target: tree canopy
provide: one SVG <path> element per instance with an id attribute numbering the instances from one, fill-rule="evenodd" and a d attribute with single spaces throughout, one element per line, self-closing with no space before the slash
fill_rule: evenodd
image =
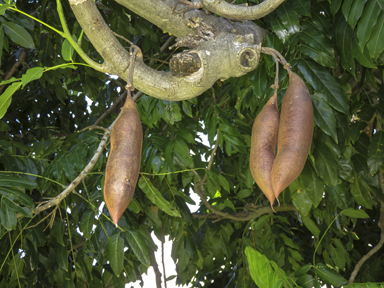
<path id="1" fill-rule="evenodd" d="M 156 261 L 153 252 L 160 248 L 153 242 L 152 235 L 162 241 L 169 236 L 173 243 L 172 256 L 177 268 L 177 283 L 198 287 L 268 287 L 379 286 L 384 280 L 384 169 L 383 95 L 384 91 L 384 2 L 380 0 L 259 0 L 239 0 L 232 3 L 221 0 L 201 0 L 193 2 L 173 0 L 113 0 L 23 1 L 0 0 L 0 287 L 120 287 L 140 279 L 150 266 L 155 267 L 157 288 L 164 287 L 166 277 Z M 285 58 L 293 71 L 303 79 L 311 95 L 314 112 L 314 135 L 308 159 L 300 176 L 279 195 L 280 204 L 271 208 L 267 199 L 252 178 L 249 166 L 252 123 L 272 94 L 277 70 L 279 107 L 288 86 L 288 72 L 281 66 L 276 70 L 276 55 L 266 55 L 267 48 L 273 48 Z M 132 200 L 115 228 L 104 201 L 103 192 L 111 129 L 127 96 L 126 85 L 137 88 L 133 93 L 144 131 L 140 177 Z M 199 210 L 192 213 L 187 204 L 199 204 Z M 201 202 L 197 203 L 190 196 L 197 193 Z"/>

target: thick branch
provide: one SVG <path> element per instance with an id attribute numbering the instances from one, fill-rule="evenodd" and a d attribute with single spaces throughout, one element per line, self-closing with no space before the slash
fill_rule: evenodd
<path id="1" fill-rule="evenodd" d="M 364 263 L 367 260 L 375 253 L 380 249 L 381 249 L 384 244 L 384 203 L 380 203 L 380 218 L 378 222 L 378 226 L 381 229 L 380 240 L 376 246 L 370 250 L 367 254 L 362 257 L 356 265 L 351 275 L 349 280 L 349 284 L 353 283 L 355 278 L 361 267 Z"/>
<path id="2" fill-rule="evenodd" d="M 265 34 L 263 30 L 251 22 L 236 25 L 228 24 L 233 27 L 230 33 L 219 33 L 214 40 L 205 42 L 206 44 L 201 46 L 197 52 L 203 65 L 194 77 L 175 77 L 169 72 L 157 71 L 149 67 L 138 59 L 135 63 L 135 72 L 133 78 L 134 87 L 146 94 L 161 99 L 175 101 L 188 99 L 198 96 L 208 89 L 219 79 L 226 79 L 230 77 L 239 77 L 251 71 L 257 66 L 260 49 L 258 45 L 263 41 Z M 69 0 L 72 9 L 83 30 L 110 69 L 109 73 L 118 75 L 124 80 L 128 81 L 128 73 L 127 69 L 130 58 L 129 54 L 116 39 L 100 14 L 93 0 Z M 160 15 L 164 23 L 181 16 L 159 14 L 165 9 L 162 5 L 168 6 L 176 1 L 171 0 L 154 1 L 140 0 L 145 7 L 143 11 L 147 11 L 150 7 L 162 7 L 156 15 Z M 249 66 L 243 65 L 241 56 L 248 57 L 250 52 L 256 60 Z M 133 5 L 139 5 L 139 1 L 122 1 L 127 8 L 134 10 Z M 212 23 L 221 18 L 210 16 Z M 173 29 L 182 29 L 180 24 Z M 246 36 L 241 32 L 247 32 Z M 242 54 L 246 50 L 247 55 Z M 206 12 L 196 11 L 204 14 Z"/>
<path id="3" fill-rule="evenodd" d="M 235 5 L 222 0 L 201 0 L 203 8 L 208 10 L 221 16 L 226 18 L 240 20 L 252 20 L 259 19 L 269 14 L 277 8 L 285 0 L 266 0 L 259 4 L 249 7 L 241 5 Z"/>
<path id="4" fill-rule="evenodd" d="M 53 199 L 52 199 L 45 204 L 38 207 L 34 209 L 33 213 L 37 214 L 50 208 L 54 206 L 58 206 L 64 198 L 68 196 L 76 187 L 80 183 L 84 180 L 88 173 L 90 173 L 100 156 L 103 151 L 107 145 L 109 136 L 114 123 L 112 123 L 108 130 L 104 134 L 95 153 L 90 161 L 80 174 L 76 177 L 66 189 Z"/>

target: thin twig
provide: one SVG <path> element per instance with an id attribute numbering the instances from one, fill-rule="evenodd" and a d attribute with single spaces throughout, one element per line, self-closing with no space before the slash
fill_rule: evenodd
<path id="1" fill-rule="evenodd" d="M 380 218 L 378 222 L 378 227 L 380 227 L 381 231 L 380 239 L 377 245 L 373 248 L 365 255 L 362 257 L 356 265 L 351 275 L 349 280 L 349 284 L 353 284 L 355 278 L 361 267 L 364 263 L 367 260 L 375 253 L 384 245 L 384 204 L 382 201 L 380 204 Z"/>
<path id="2" fill-rule="evenodd" d="M 64 198 L 68 196 L 76 187 L 78 184 L 84 180 L 88 173 L 90 173 L 100 156 L 104 149 L 106 148 L 108 141 L 114 122 L 113 122 L 108 129 L 104 134 L 95 153 L 90 161 L 80 174 L 76 177 L 66 189 L 57 196 L 45 204 L 35 208 L 33 213 L 37 214 L 50 208 L 54 206 L 58 206 Z"/>

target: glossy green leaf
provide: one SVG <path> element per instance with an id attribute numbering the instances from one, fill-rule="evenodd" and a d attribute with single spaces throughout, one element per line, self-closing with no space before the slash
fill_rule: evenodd
<path id="1" fill-rule="evenodd" d="M 62 45 L 62 49 L 61 53 L 65 61 L 73 61 L 74 48 L 73 47 L 67 39 L 65 39 Z"/>
<path id="2" fill-rule="evenodd" d="M 294 275 L 295 277 L 299 277 L 304 275 L 312 268 L 312 264 L 307 264 L 301 267 L 297 270 L 296 270 Z"/>
<path id="3" fill-rule="evenodd" d="M 356 33 L 360 49 L 361 50 L 363 50 L 371 35 L 373 27 L 376 25 L 378 18 L 379 15 L 381 10 L 377 0 L 368 0 L 365 7 L 364 8 L 363 13 L 360 20 L 358 24 Z"/>
<path id="4" fill-rule="evenodd" d="M 376 174 L 380 166 L 383 164 L 384 160 L 384 133 L 381 131 L 379 131 L 373 135 L 370 140 L 370 145 L 369 145 L 367 162 L 370 169 L 370 173 L 372 174 Z"/>
<path id="5" fill-rule="evenodd" d="M 298 210 L 301 214 L 306 215 L 308 214 L 312 207 L 312 202 L 308 195 L 307 196 L 306 190 L 301 190 L 299 189 L 292 194 L 292 201 L 294 205 Z"/>
<path id="6" fill-rule="evenodd" d="M 373 63 L 369 55 L 369 53 L 366 47 L 363 47 L 363 52 L 360 51 L 360 48 L 356 37 L 353 37 L 353 49 L 352 47 L 353 53 L 353 57 L 362 65 L 368 68 L 376 68 L 376 67 Z"/>
<path id="7" fill-rule="evenodd" d="M 121 237 L 119 233 L 110 237 L 108 241 L 108 256 L 110 265 L 114 273 L 118 276 L 119 276 L 123 269 L 124 259 L 124 241 Z"/>
<path id="8" fill-rule="evenodd" d="M 0 119 L 3 118 L 8 109 L 8 108 L 10 105 L 12 100 L 12 96 L 21 86 L 21 82 L 17 82 L 7 87 L 3 94 L 0 95 Z"/>
<path id="9" fill-rule="evenodd" d="M 331 244 L 328 248 L 329 253 L 333 261 L 337 268 L 344 270 L 346 266 L 346 260 L 344 257 L 343 252 L 338 249 L 337 249 Z"/>
<path id="10" fill-rule="evenodd" d="M 6 11 L 11 5 L 9 4 L 2 4 L 0 7 L 0 15 L 4 15 L 4 14 Z"/>
<path id="11" fill-rule="evenodd" d="M 339 10 L 343 1 L 344 0 L 334 0 L 331 2 L 330 9 L 332 14 L 335 15 Z"/>
<path id="12" fill-rule="evenodd" d="M 307 216 L 302 215 L 301 220 L 302 220 L 304 224 L 313 235 L 318 239 L 319 239 L 320 234 L 320 230 L 317 226 L 315 222 L 310 218 Z"/>
<path id="13" fill-rule="evenodd" d="M 8 231 L 16 229 L 17 217 L 17 216 L 16 212 L 6 205 L 1 201 L 0 208 L 0 221 L 2 225 Z"/>
<path id="14" fill-rule="evenodd" d="M 42 67 L 35 67 L 27 70 L 25 74 L 23 74 L 22 79 L 22 89 L 30 82 L 34 80 L 39 79 L 42 77 L 44 70 L 44 68 Z"/>
<path id="15" fill-rule="evenodd" d="M 189 116 L 189 117 L 193 117 L 192 113 L 192 109 L 191 104 L 187 101 L 183 101 L 182 104 L 182 108 L 185 114 Z"/>
<path id="16" fill-rule="evenodd" d="M 147 177 L 143 176 L 142 176 L 139 181 L 139 186 L 151 201 L 154 204 L 161 210 L 171 216 L 177 217 L 181 217 L 180 213 L 176 210 L 173 210 L 173 208 L 171 204 L 166 200 L 164 198 L 160 193 L 157 188 L 156 189 Z"/>
<path id="17" fill-rule="evenodd" d="M 333 68 L 337 67 L 337 63 L 335 61 L 333 57 L 321 51 L 307 45 L 303 44 L 299 46 L 299 51 L 304 54 L 311 58 L 318 63 L 323 66 Z"/>
<path id="18" fill-rule="evenodd" d="M 133 197 L 130 203 L 129 202 L 128 208 L 132 210 L 135 213 L 139 213 L 141 211 L 141 207 L 137 200 L 134 198 Z"/>
<path id="19" fill-rule="evenodd" d="M 6 196 L 2 196 L 1 199 L 1 204 L 2 206 L 6 206 L 10 209 L 14 210 L 15 212 L 19 213 L 24 216 L 27 217 L 31 218 L 33 215 L 32 216 L 32 211 L 29 209 L 28 208 L 24 209 L 15 203 L 9 198 Z"/>
<path id="20" fill-rule="evenodd" d="M 354 218 L 369 218 L 369 215 L 364 211 L 360 209 L 357 209 L 350 208 L 343 210 L 341 213 L 346 216 Z"/>
<path id="21" fill-rule="evenodd" d="M 335 30 L 335 34 L 336 46 L 339 53 L 338 53 L 341 60 L 342 67 L 348 72 L 355 76 L 355 64 L 353 56 L 352 42 L 353 30 L 344 19 L 340 17 L 340 18 L 336 25 Z"/>
<path id="22" fill-rule="evenodd" d="M 371 58 L 375 59 L 376 61 L 382 52 L 383 52 L 384 48 L 384 11 L 381 11 L 380 15 L 378 17 L 376 25 L 373 27 L 372 31 L 371 36 L 367 43 L 367 47 Z"/>
<path id="23" fill-rule="evenodd" d="M 19 45 L 23 47 L 31 49 L 35 49 L 35 46 L 33 40 L 31 36 L 27 31 L 27 30 L 15 23 L 11 22 L 6 22 L 8 23 L 3 23 L 4 31 L 7 36 L 14 42 Z"/>
<path id="24" fill-rule="evenodd" d="M 348 206 L 350 195 L 349 195 L 347 187 L 346 188 L 345 184 L 339 184 L 339 185 L 326 188 L 328 189 L 326 190 L 332 200 L 332 202 L 342 209 L 346 209 Z"/>
<path id="25" fill-rule="evenodd" d="M 325 143 L 321 142 L 316 142 L 314 151 L 313 155 L 315 159 L 315 163 L 316 169 L 320 177 L 322 178 L 326 185 L 331 186 L 336 186 L 339 180 L 338 175 L 338 161 L 336 157 L 332 151 Z"/>
<path id="26" fill-rule="evenodd" d="M 372 208 L 372 204 L 370 200 L 369 191 L 367 191 L 367 187 L 362 179 L 356 175 L 355 176 L 355 182 L 350 185 L 352 195 L 355 201 L 360 205 L 366 208 L 370 209 Z"/>
<path id="27" fill-rule="evenodd" d="M 279 288 L 283 286 L 283 281 L 277 277 L 277 273 L 273 270 L 271 266 L 270 261 L 267 257 L 249 246 L 245 248 L 245 253 L 247 257 L 249 265 L 250 273 L 252 278 L 258 287 L 273 288 Z"/>
<path id="28" fill-rule="evenodd" d="M 311 7 L 311 3 L 310 1 L 300 0 L 295 0 L 297 1 L 293 1 L 290 3 L 288 4 L 292 5 L 293 10 L 296 11 L 297 14 L 305 16 L 311 16 L 311 11 L 310 13 Z"/>
<path id="29" fill-rule="evenodd" d="M 0 195 L 8 196 L 8 197 L 17 202 L 27 207 L 33 208 L 35 207 L 35 203 L 33 202 L 32 198 L 25 193 L 25 191 L 17 189 L 6 187 L 1 187 L 0 185 Z"/>
<path id="30" fill-rule="evenodd" d="M 365 4 L 368 1 L 366 0 L 361 0 L 357 1 L 353 1 L 352 5 L 351 6 L 350 11 L 348 15 L 348 19 L 347 20 L 349 24 L 352 28 L 356 28 L 355 27 L 363 12 Z"/>
<path id="31" fill-rule="evenodd" d="M 314 271 L 320 278 L 321 279 L 327 283 L 336 287 L 347 284 L 349 282 L 348 281 L 335 271 L 330 268 L 322 263 L 317 263 L 313 268 Z"/>
<path id="32" fill-rule="evenodd" d="M 95 212 L 92 210 L 86 210 L 83 215 L 81 219 L 80 226 L 80 230 L 84 233 L 84 237 L 87 239 L 90 239 L 91 237 L 91 233 L 93 229 L 93 225 L 95 221 Z"/>
<path id="33" fill-rule="evenodd" d="M 329 106 L 327 102 L 325 102 L 322 96 L 322 95 L 316 93 L 312 96 L 312 100 L 314 108 L 314 116 L 315 122 L 326 134 L 330 136 L 334 139 L 336 143 L 338 143 L 336 118 L 331 107 Z"/>
<path id="34" fill-rule="evenodd" d="M 151 255 L 149 250 L 144 240 L 144 239 L 138 230 L 127 230 L 125 233 L 126 236 L 129 244 L 134 253 L 138 259 L 144 266 L 149 267 L 151 263 Z"/>
<path id="35" fill-rule="evenodd" d="M 23 178 L 17 175 L 15 175 L 0 173 L 0 186 L 11 187 L 31 188 L 33 188 L 32 189 L 36 187 L 36 183 L 32 181 L 27 178 Z"/>
<path id="36" fill-rule="evenodd" d="M 57 219 L 54 223 L 53 229 L 51 230 L 51 234 L 56 240 L 60 245 L 65 246 L 64 239 L 64 225 L 63 221 Z"/>
<path id="37" fill-rule="evenodd" d="M 276 11 L 282 23 L 286 29 L 289 34 L 294 34 L 300 31 L 300 25 L 297 13 L 294 9 L 294 7 L 286 3 L 281 4 Z"/>
<path id="38" fill-rule="evenodd" d="M 65 246 L 63 246 L 59 245 L 55 247 L 56 255 L 56 260 L 60 268 L 66 271 L 68 271 L 68 259 L 67 250 Z"/>
<path id="39" fill-rule="evenodd" d="M 189 149 L 187 144 L 182 139 L 178 137 L 179 138 L 176 138 L 173 146 L 174 148 L 174 152 L 176 157 L 180 160 L 180 164 L 184 165 L 188 167 L 193 167 L 194 165 L 193 160 L 190 153 L 190 149 Z"/>
<path id="40" fill-rule="evenodd" d="M 344 92 L 341 87 L 333 77 L 329 73 L 325 68 L 314 62 L 302 59 L 298 61 L 298 67 L 304 77 L 313 87 L 318 93 L 322 94 L 330 106 L 331 105 L 334 109 L 346 114 L 349 114 L 348 108 L 349 106 Z"/>
<path id="41" fill-rule="evenodd" d="M 300 277 L 299 277 L 296 282 L 299 287 L 307 288 L 311 288 L 315 286 L 313 286 L 314 279 L 312 275 L 304 275 Z"/>

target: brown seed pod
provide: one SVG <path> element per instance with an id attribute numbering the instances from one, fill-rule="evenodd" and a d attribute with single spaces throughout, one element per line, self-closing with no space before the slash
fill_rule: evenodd
<path id="1" fill-rule="evenodd" d="M 277 103 L 277 94 L 275 93 L 267 102 L 255 119 L 252 129 L 251 143 L 250 164 L 250 171 L 256 183 L 270 202 L 272 207 L 275 199 L 275 195 L 273 190 L 271 174 L 272 172 L 272 168 L 275 158 L 275 151 L 278 138 L 279 114 Z"/>
<path id="2" fill-rule="evenodd" d="M 129 204 L 133 196 L 137 182 L 140 170 L 143 135 L 142 126 L 137 109 L 132 97 L 128 96 L 124 105 L 111 131 L 111 148 L 106 167 L 104 190 L 104 198 L 112 219 L 116 226 L 121 216 Z"/>
<path id="3" fill-rule="evenodd" d="M 302 79 L 296 74 L 290 71 L 289 76 L 289 83 L 288 88 L 284 96 L 281 109 L 281 114 L 278 135 L 278 152 L 273 165 L 272 172 L 272 183 L 275 197 L 278 198 L 279 194 L 294 181 L 300 174 L 304 166 L 309 153 L 312 141 L 314 117 L 313 108 L 310 94 Z"/>

